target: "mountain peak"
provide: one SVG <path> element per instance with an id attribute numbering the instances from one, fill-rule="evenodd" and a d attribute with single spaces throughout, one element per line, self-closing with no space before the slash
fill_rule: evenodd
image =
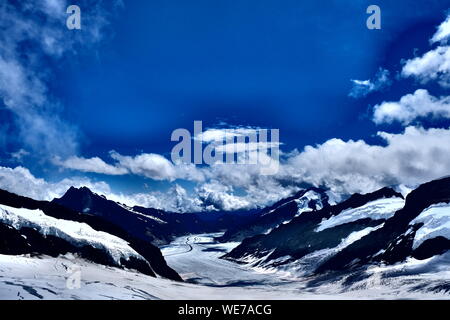
<path id="1" fill-rule="evenodd" d="M 78 188 L 73 186 L 72 185 L 60 199 L 66 198 L 70 197 L 70 198 L 74 197 L 85 196 L 93 196 L 96 194 L 95 193 L 91 191 L 88 187 L 84 186 Z"/>

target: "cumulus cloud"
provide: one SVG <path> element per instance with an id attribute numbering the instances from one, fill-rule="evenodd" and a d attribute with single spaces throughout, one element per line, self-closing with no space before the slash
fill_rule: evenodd
<path id="1" fill-rule="evenodd" d="M 189 192 L 178 184 L 176 184 L 167 191 L 163 192 L 159 191 L 143 192 L 131 194 L 115 193 L 102 193 L 108 198 L 131 206 L 135 205 L 160 209 L 173 212 L 191 212 L 214 211 L 226 211 L 245 210 L 259 208 L 273 203 L 290 195 L 300 188 L 292 188 L 281 185 L 273 179 L 264 189 L 259 186 L 252 186 L 245 192 L 238 195 L 236 191 L 232 186 L 223 184 L 215 179 L 206 183 L 200 184 Z"/>
<path id="2" fill-rule="evenodd" d="M 112 192 L 109 186 L 103 182 L 93 182 L 87 179 L 75 178 L 52 182 L 36 178 L 24 167 L 10 168 L 0 167 L 0 188 L 39 199 L 49 199 L 62 195 L 71 185 L 78 186 L 86 185 L 95 192 L 103 194 L 110 199 L 132 205 L 138 205 L 180 212 L 215 210 L 233 210 L 257 208 L 270 204 L 293 193 L 306 185 L 312 185 L 325 188 L 338 195 L 369 192 L 388 185 L 405 185 L 412 186 L 448 175 L 450 166 L 450 129 L 426 129 L 409 126 L 401 133 L 396 134 L 379 132 L 378 136 L 384 141 L 384 145 L 371 145 L 362 140 L 351 140 L 331 139 L 319 145 L 305 147 L 302 151 L 286 154 L 281 163 L 279 172 L 272 176 L 262 176 L 257 170 L 245 165 L 222 165 L 205 168 L 207 180 L 198 184 L 192 191 L 188 191 L 176 184 L 167 192 L 158 191 L 126 194 Z"/>
<path id="3" fill-rule="evenodd" d="M 162 156 L 158 154 L 151 153 L 147 154 L 141 154 L 133 157 L 129 156 L 124 156 L 118 153 L 113 151 L 111 153 L 111 157 L 116 160 L 117 160 L 121 167 L 125 168 L 134 174 L 140 175 L 156 180 L 168 180 L 173 181 L 176 177 L 176 171 L 172 162 L 168 160 Z"/>
<path id="4" fill-rule="evenodd" d="M 113 151 L 110 154 L 113 159 L 117 161 L 116 167 L 128 170 L 132 174 L 143 176 L 155 180 L 164 180 L 173 181 L 177 179 L 183 179 L 195 181 L 200 181 L 204 180 L 204 175 L 194 164 L 174 164 L 163 156 L 155 153 L 144 153 L 134 156 L 125 156 Z"/>
<path id="5" fill-rule="evenodd" d="M 108 199 L 122 203 L 123 203 L 129 206 L 139 206 L 159 209 L 172 212 L 178 212 L 182 213 L 189 212 L 202 212 L 211 208 L 205 208 L 200 199 L 194 194 L 189 194 L 186 189 L 175 183 L 167 192 L 156 191 L 136 193 L 132 194 L 115 193 L 111 193 L 104 194 Z"/>
<path id="6" fill-rule="evenodd" d="M 450 46 L 440 46 L 427 52 L 423 55 L 406 61 L 406 62 L 402 69 L 402 76 L 407 77 L 413 77 L 417 79 L 422 83 L 425 83 L 436 80 L 442 87 L 450 87 L 450 78 L 449 74 L 450 68 Z"/>
<path id="7" fill-rule="evenodd" d="M 110 188 L 105 182 L 93 182 L 86 178 L 68 178 L 55 182 L 49 182 L 41 178 L 37 178 L 26 168 L 20 166 L 13 168 L 4 167 L 0 166 L 0 188 L 17 194 L 33 198 L 39 200 L 51 200 L 62 195 L 72 186 L 78 187 L 85 186 L 99 193 L 106 194 L 110 194 L 111 192 Z"/>
<path id="8" fill-rule="evenodd" d="M 108 164 L 98 157 L 84 158 L 76 156 L 72 156 L 62 161 L 58 156 L 53 160 L 54 164 L 55 164 L 63 168 L 81 171 L 84 172 L 90 172 L 103 174 L 110 175 L 123 175 L 128 173 L 127 169 L 123 167 L 119 167 L 112 165 Z"/>
<path id="9" fill-rule="evenodd" d="M 61 168 L 108 175 L 118 175 L 133 174 L 155 180 L 162 180 L 173 181 L 177 179 L 184 179 L 194 181 L 203 181 L 205 178 L 204 172 L 192 164 L 183 164 L 185 163 L 174 164 L 163 156 L 155 153 L 144 153 L 134 156 L 127 156 L 119 154 L 115 151 L 111 151 L 110 156 L 115 162 L 110 164 L 98 157 L 87 158 L 76 156 L 69 157 L 62 160 L 61 157 L 54 157 L 52 160 L 53 163 Z"/>
<path id="10" fill-rule="evenodd" d="M 355 141 L 351 140 L 345 141 L 338 139 L 331 139 L 320 145 L 314 147 L 310 146 L 305 147 L 304 151 L 290 159 L 283 169 L 294 177 L 317 186 L 324 186 L 337 193 L 350 194 L 356 192 L 369 192 L 385 186 L 399 184 L 414 185 L 444 176 L 449 174 L 450 160 L 447 156 L 450 151 L 450 129 L 427 129 L 412 127 L 407 127 L 403 133 L 397 134 L 392 134 L 380 131 L 377 135 L 385 141 L 386 145 L 371 145 L 361 140 Z"/>
<path id="11" fill-rule="evenodd" d="M 132 206 L 136 205 L 141 206 L 161 209 L 173 212 L 195 212 L 217 210 L 233 210 L 243 208 L 242 202 L 245 200 L 237 201 L 239 197 L 234 197 L 224 192 L 216 194 L 213 200 L 210 193 L 213 189 L 212 185 L 206 185 L 192 194 L 189 194 L 184 188 L 177 184 L 172 187 L 166 192 L 157 191 L 128 194 L 113 192 L 110 187 L 106 182 L 94 182 L 89 179 L 76 177 L 63 179 L 55 182 L 49 182 L 44 179 L 35 177 L 28 169 L 20 166 L 14 168 L 0 167 L 0 188 L 17 194 L 33 198 L 39 200 L 51 200 L 62 196 L 71 186 L 78 187 L 86 186 L 94 192 L 105 196 L 109 199 Z M 222 200 L 227 197 L 228 201 Z"/>
<path id="12" fill-rule="evenodd" d="M 281 145 L 277 135 L 275 142 L 272 135 L 271 137 L 272 130 L 253 127 L 231 127 L 229 128 L 210 128 L 194 136 L 194 140 L 200 141 L 205 144 L 212 144 L 216 152 L 225 154 L 232 153 L 240 154 L 258 151 L 266 151 L 270 149 L 279 148 Z"/>
<path id="13" fill-rule="evenodd" d="M 445 21 L 438 26 L 437 30 L 430 40 L 430 44 L 440 43 L 440 45 L 433 49 L 426 52 L 421 56 L 410 59 L 406 61 L 402 69 L 401 73 L 403 77 L 412 77 L 423 83 L 427 83 L 431 81 L 437 81 L 441 86 L 446 88 L 450 87 L 450 78 L 449 74 L 450 68 L 450 46 L 447 45 L 450 34 L 450 16 L 448 16 Z"/>
<path id="14" fill-rule="evenodd" d="M 209 183 L 204 184 L 196 190 L 199 197 L 203 205 L 207 208 L 215 210 L 223 210 L 228 211 L 233 210 L 246 209 L 252 207 L 251 202 L 245 197 L 241 197 L 234 195 L 232 187 L 214 181 Z"/>
<path id="15" fill-rule="evenodd" d="M 435 117 L 450 118 L 450 97 L 445 97 L 437 98 L 430 95 L 428 91 L 424 89 L 418 89 L 412 94 L 408 94 L 404 96 L 397 102 L 384 102 L 374 107 L 374 112 L 373 121 L 378 124 L 385 123 L 390 123 L 397 121 L 403 124 L 408 124 L 420 117 L 430 116 Z"/>
<path id="16" fill-rule="evenodd" d="M 450 35 L 450 16 L 447 16 L 446 20 L 439 25 L 436 32 L 430 40 L 431 43 L 441 42 L 446 42 L 448 39 Z"/>
<path id="17" fill-rule="evenodd" d="M 185 212 L 200 211 L 204 210 L 201 201 L 190 195 L 180 186 L 176 185 L 167 192 L 152 192 L 131 194 L 115 193 L 106 182 L 94 182 L 89 179 L 82 177 L 76 177 L 63 179 L 55 182 L 50 182 L 44 179 L 35 177 L 28 169 L 20 166 L 13 168 L 4 167 L 0 166 L 0 189 L 39 200 L 45 200 L 49 201 L 55 198 L 61 197 L 71 186 L 78 187 L 87 187 L 96 193 L 101 194 L 114 201 L 117 201 L 132 206 L 136 205 L 162 209 L 177 212 Z"/>
<path id="18" fill-rule="evenodd" d="M 390 78 L 390 72 L 386 69 L 380 68 L 377 73 L 373 79 L 363 80 L 351 80 L 353 85 L 349 95 L 350 96 L 355 98 L 359 98 L 367 96 L 368 94 L 372 92 L 381 90 L 389 86 L 392 82 Z"/>
<path id="19" fill-rule="evenodd" d="M 215 148 L 216 151 L 224 153 L 234 153 L 239 154 L 247 152 L 266 151 L 269 149 L 277 148 L 282 144 L 278 142 L 236 142 L 234 143 L 228 143 L 221 145 L 217 145 Z"/>
<path id="20" fill-rule="evenodd" d="M 168 193 L 158 192 L 150 192 L 127 195 L 110 193 L 105 196 L 128 204 L 148 206 L 173 211 L 234 210 L 255 208 L 264 206 L 286 197 L 303 187 L 309 185 L 325 188 L 338 195 L 369 192 L 388 185 L 407 185 L 412 186 L 449 174 L 450 162 L 447 156 L 450 150 L 450 129 L 426 129 L 409 126 L 402 133 L 394 134 L 379 131 L 378 136 L 384 141 L 384 145 L 369 144 L 362 140 L 351 140 L 331 139 L 319 145 L 306 147 L 301 151 L 282 154 L 279 171 L 274 175 L 262 176 L 257 165 L 219 164 L 200 168 L 193 166 L 185 169 L 193 175 L 200 174 L 204 180 L 195 180 L 186 174 L 180 175 L 178 166 L 158 154 L 145 154 L 134 157 L 113 154 L 113 158 L 117 160 L 116 167 L 126 168 L 131 172 L 155 179 L 183 179 L 197 182 L 197 186 L 188 192 L 176 184 Z"/>

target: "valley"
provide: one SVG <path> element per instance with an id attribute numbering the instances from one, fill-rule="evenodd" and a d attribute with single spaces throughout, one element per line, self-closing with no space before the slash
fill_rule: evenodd
<path id="1" fill-rule="evenodd" d="M 448 299 L 448 294 L 443 291 L 412 291 L 416 287 L 420 286 L 424 288 L 445 279 L 450 279 L 450 272 L 444 268 L 440 271 L 431 269 L 424 273 L 427 263 L 414 261 L 389 268 L 379 268 L 372 270 L 372 276 L 352 287 L 345 287 L 342 280 L 336 279 L 320 286 L 311 286 L 311 278 L 294 278 L 282 273 L 257 271 L 248 266 L 238 264 L 218 258 L 225 252 L 236 245 L 236 243 L 220 244 L 213 240 L 220 233 L 191 235 L 180 237 L 161 249 L 168 263 L 187 281 L 180 282 L 148 276 L 134 271 L 99 265 L 73 256 L 69 254 L 55 258 L 46 256 L 37 257 L 0 255 L 0 296 L 4 299 L 14 300 L 19 299 L 96 299 L 104 300 L 117 299 L 139 300 L 168 299 L 223 299 L 232 300 L 255 299 L 267 300 L 286 299 L 393 299 L 400 297 L 404 299 Z M 80 273 L 80 288 L 68 288 L 67 280 L 74 265 Z M 408 268 L 413 272 L 390 279 L 383 279 L 382 274 L 405 272 Z M 450 259 L 450 254 L 440 260 L 443 267 Z"/>

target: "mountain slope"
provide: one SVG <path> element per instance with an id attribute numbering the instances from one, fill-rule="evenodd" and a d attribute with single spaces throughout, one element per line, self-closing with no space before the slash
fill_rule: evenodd
<path id="1" fill-rule="evenodd" d="M 409 257 L 424 259 L 440 254 L 450 249 L 450 241 L 442 235 L 447 235 L 448 226 L 446 222 L 450 214 L 450 207 L 446 204 L 450 203 L 450 177 L 425 183 L 409 193 L 406 199 L 404 207 L 396 212 L 394 216 L 386 221 L 382 228 L 371 233 L 365 237 L 349 246 L 337 254 L 318 268 L 318 272 L 334 270 L 341 270 L 364 265 L 370 263 L 381 263 L 392 264 L 403 261 Z M 429 223 L 438 223 L 438 227 L 430 230 Z M 438 216 L 441 221 L 435 221 Z M 443 232 L 436 232 L 438 230 Z"/>
<path id="2" fill-rule="evenodd" d="M 294 262 L 315 252 L 321 252 L 320 257 L 313 257 L 314 264 L 323 259 L 323 255 L 327 256 L 335 252 L 324 252 L 324 250 L 335 248 L 339 250 L 381 226 L 390 215 L 403 206 L 403 199 L 402 195 L 389 188 L 384 188 L 375 192 L 363 195 L 359 194 L 352 195 L 349 199 L 333 206 L 327 206 L 320 210 L 304 212 L 287 224 L 283 224 L 266 235 L 259 235 L 245 239 L 242 243 L 223 258 L 239 262 L 251 262 L 255 265 L 264 265 L 268 267 L 276 267 Z M 326 220 L 331 221 L 335 219 L 329 226 L 323 224 Z M 364 208 L 359 212 L 355 212 L 355 208 Z M 378 212 L 375 216 L 372 212 Z"/>
<path id="3" fill-rule="evenodd" d="M 102 217 L 94 216 L 88 213 L 81 213 L 65 207 L 55 202 L 39 201 L 24 197 L 2 190 L 0 190 L 0 204 L 14 208 L 25 208 L 31 210 L 39 210 L 47 216 L 59 219 L 88 224 L 93 230 L 105 232 L 122 239 L 128 243 L 130 248 L 134 250 L 140 255 L 149 263 L 152 270 L 158 275 L 169 279 L 181 281 L 181 277 L 172 269 L 168 267 L 159 249 L 150 243 L 131 234 L 120 225 L 112 223 Z M 12 230 L 10 225 L 5 224 L 1 224 L 3 230 L 8 230 L 8 233 L 4 232 L 3 244 L 0 248 L 0 253 L 9 254 L 13 254 L 30 253 L 55 255 L 66 252 L 75 252 L 80 253 L 80 249 L 72 246 L 67 247 L 67 241 L 60 245 L 56 245 L 55 250 L 47 252 L 47 248 L 51 248 L 54 246 L 44 241 L 49 239 L 54 242 L 60 242 L 61 238 L 55 239 L 54 235 L 48 235 L 44 236 L 29 228 L 21 228 L 19 232 Z M 32 233 L 38 241 L 27 244 L 21 241 L 19 237 L 23 238 L 24 233 Z M 15 252 L 16 247 L 22 249 Z"/>
<path id="4" fill-rule="evenodd" d="M 86 187 L 80 188 L 75 188 L 71 187 L 61 198 L 51 201 L 87 215 L 98 217 L 111 223 L 120 226 L 135 236 L 145 241 L 149 241 L 156 245 L 164 245 L 170 242 L 174 237 L 191 233 L 214 232 L 219 232 L 227 229 L 231 226 L 249 221 L 254 218 L 254 211 L 215 212 L 183 213 L 169 212 L 157 209 L 138 206 L 130 207 L 108 199 L 103 196 L 94 193 Z"/>
<path id="5" fill-rule="evenodd" d="M 235 241 L 241 241 L 246 238 L 256 235 L 266 233 L 272 229 L 279 226 L 280 224 L 288 222 L 303 212 L 318 210 L 328 206 L 328 197 L 322 189 L 314 188 L 309 188 L 300 191 L 290 197 L 281 200 L 271 206 L 270 206 L 259 211 L 252 220 L 247 223 L 236 224 L 232 228 L 228 229 L 222 237 L 217 239 L 222 242 Z"/>
<path id="6" fill-rule="evenodd" d="M 345 284 L 350 286 L 381 273 L 390 278 L 411 273 L 438 271 L 448 267 L 448 255 L 450 248 L 450 178 L 444 178 L 423 184 L 409 193 L 405 199 L 393 190 L 386 188 L 364 195 L 355 194 L 344 202 L 316 211 L 303 213 L 288 223 L 281 225 L 267 234 L 248 238 L 222 258 L 242 263 L 246 263 L 253 267 L 287 272 L 299 276 L 312 276 L 310 285 L 315 286 L 328 282 L 332 279 L 346 279 Z M 450 290 L 444 283 L 441 290 Z"/>
<path id="7" fill-rule="evenodd" d="M 107 199 L 103 196 L 94 193 L 85 187 L 79 188 L 71 187 L 61 198 L 51 201 L 57 203 L 73 210 L 98 217 L 111 223 L 120 226 L 135 236 L 145 241 L 150 242 L 156 245 L 164 244 L 170 241 L 169 231 L 166 225 L 167 223 L 159 218 L 148 215 L 141 214 L 126 206 Z"/>
<path id="8" fill-rule="evenodd" d="M 72 253 L 97 263 L 110 266 L 130 268 L 151 276 L 155 276 L 149 264 L 145 259 L 129 246 L 127 242 L 108 233 L 96 231 L 86 224 L 67 220 L 57 219 L 46 215 L 40 210 L 21 209 L 0 205 L 0 252 L 14 255 L 34 253 L 56 256 L 61 254 Z"/>

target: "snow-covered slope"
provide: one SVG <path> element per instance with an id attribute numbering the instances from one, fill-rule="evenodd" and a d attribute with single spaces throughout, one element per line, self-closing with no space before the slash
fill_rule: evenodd
<path id="1" fill-rule="evenodd" d="M 339 214 L 328 219 L 324 219 L 316 229 L 315 231 L 318 232 L 344 224 L 364 219 L 379 220 L 385 220 L 393 216 L 397 210 L 401 209 L 404 205 L 404 199 L 397 197 L 393 197 L 391 198 L 384 198 L 372 201 L 362 206 L 345 210 Z"/>
<path id="2" fill-rule="evenodd" d="M 215 243 L 212 236 L 198 235 L 178 239 L 165 249 L 169 261 L 175 268 L 189 272 L 193 264 L 198 266 L 193 277 L 197 277 L 202 284 L 182 283 L 159 278 L 150 277 L 133 271 L 103 266 L 68 255 L 56 257 L 0 256 L 0 299 L 126 299 L 131 300 L 154 299 L 230 299 L 234 300 L 265 299 L 449 299 L 449 289 L 445 284 L 450 278 L 450 273 L 447 268 L 449 256 L 419 261 L 412 259 L 404 263 L 391 266 L 369 268 L 363 276 L 356 274 L 343 275 L 330 281 L 310 277 L 295 279 L 283 275 L 262 273 L 228 261 L 218 260 L 218 254 L 214 249 L 224 249 L 228 246 Z M 358 276 L 356 281 L 348 279 Z M 193 250 L 186 250 L 189 244 Z"/>
<path id="3" fill-rule="evenodd" d="M 411 221 L 410 225 L 418 224 L 419 223 L 423 224 L 416 232 L 414 238 L 413 248 L 415 249 L 427 240 L 439 237 L 443 237 L 450 240 L 450 204 L 446 203 L 440 203 L 431 206 L 426 209 L 420 213 L 421 214 Z"/>
<path id="4" fill-rule="evenodd" d="M 251 263 L 254 267 L 271 269 L 276 268 L 280 269 L 291 268 L 286 265 L 295 264 L 302 273 L 306 270 L 312 272 L 326 259 L 376 230 L 404 204 L 404 200 L 400 194 L 389 188 L 384 188 L 375 192 L 364 195 L 356 194 L 343 202 L 332 206 L 325 206 L 319 210 L 311 210 L 302 212 L 289 223 L 280 225 L 269 233 L 245 239 L 240 245 L 223 257 L 237 262 Z"/>
<path id="5" fill-rule="evenodd" d="M 320 210 L 328 206 L 328 196 L 323 189 L 316 188 L 308 188 L 300 191 L 290 197 L 281 200 L 269 207 L 263 209 L 258 212 L 251 221 L 237 225 L 229 229 L 225 233 L 219 240 L 223 242 L 234 241 L 241 241 L 246 238 L 257 235 L 270 233 L 272 230 L 280 225 L 285 224 L 289 222 L 296 217 L 300 216 L 303 212 L 310 212 Z"/>
<path id="6" fill-rule="evenodd" d="M 13 227 L 18 230 L 25 228 L 31 228 L 46 236 L 51 235 L 65 240 L 78 247 L 87 246 L 106 251 L 119 266 L 122 259 L 128 260 L 132 257 L 144 261 L 146 260 L 127 244 L 127 242 L 115 236 L 109 234 L 105 232 L 97 231 L 85 223 L 82 223 L 54 218 L 46 215 L 40 210 L 31 210 L 23 208 L 16 208 L 0 205 L 0 222 Z"/>
<path id="7" fill-rule="evenodd" d="M 317 272 L 322 273 L 346 270 L 382 264 L 393 265 L 412 259 L 425 260 L 432 257 L 436 257 L 447 252 L 450 248 L 450 242 L 447 231 L 448 211 L 446 203 L 450 203 L 450 178 L 445 178 L 422 184 L 407 195 L 404 207 L 399 210 L 390 218 L 385 221 L 382 227 L 372 232 L 365 237 L 347 247 L 318 267 Z"/>
<path id="8" fill-rule="evenodd" d="M 359 281 L 360 277 L 367 278 L 373 276 L 369 273 L 382 267 L 395 280 L 395 266 L 402 265 L 411 269 L 413 265 L 426 265 L 427 272 L 433 268 L 433 262 L 438 263 L 440 271 L 450 259 L 438 259 L 442 255 L 448 255 L 450 248 L 450 178 L 443 178 L 422 185 L 410 192 L 404 201 L 402 195 L 389 188 L 384 188 L 374 193 L 363 195 L 354 195 L 344 202 L 313 212 L 304 212 L 287 224 L 281 225 L 268 234 L 248 238 L 223 257 L 229 260 L 240 262 L 265 272 L 276 272 L 294 277 L 308 277 L 329 279 L 341 278 L 351 274 L 357 274 L 349 284 Z M 450 291 L 450 286 L 445 287 L 446 279 L 442 285 L 443 290 Z M 421 273 L 419 269 L 413 268 L 416 272 Z"/>
<path id="9" fill-rule="evenodd" d="M 57 203 L 73 210 L 101 218 L 109 223 L 119 226 L 136 237 L 144 241 L 153 243 L 155 245 L 167 244 L 171 239 L 170 230 L 169 226 L 165 222 L 163 218 L 154 216 L 149 214 L 143 214 L 124 205 L 108 199 L 105 196 L 97 194 L 85 187 L 77 188 L 71 187 L 61 198 L 51 201 Z"/>
<path id="10" fill-rule="evenodd" d="M 315 189 L 311 189 L 306 192 L 300 197 L 294 200 L 298 208 L 297 212 L 296 217 L 305 212 L 315 210 L 320 210 L 328 204 L 328 198 L 324 192 Z"/>

